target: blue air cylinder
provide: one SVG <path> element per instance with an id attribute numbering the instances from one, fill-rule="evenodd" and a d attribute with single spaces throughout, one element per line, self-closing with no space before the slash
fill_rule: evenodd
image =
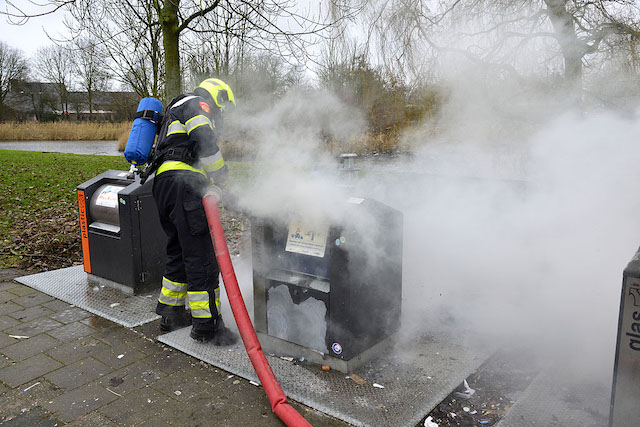
<path id="1" fill-rule="evenodd" d="M 158 99 L 151 97 L 145 97 L 140 102 L 137 109 L 137 113 L 130 132 L 124 152 L 125 159 L 133 165 L 142 165 L 147 161 L 153 145 L 157 131 L 157 127 L 162 116 L 161 114 L 163 107 L 162 103 Z"/>

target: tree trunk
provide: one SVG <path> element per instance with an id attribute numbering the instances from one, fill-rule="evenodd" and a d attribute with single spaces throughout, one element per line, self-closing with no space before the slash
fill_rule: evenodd
<path id="1" fill-rule="evenodd" d="M 36 122 L 39 122 L 38 111 L 37 105 L 35 99 L 34 88 L 35 85 L 30 87 L 30 91 L 29 96 L 31 103 L 31 107 L 32 107 Z"/>
<path id="2" fill-rule="evenodd" d="M 163 43 L 165 58 L 165 70 L 166 82 L 165 93 L 167 102 L 181 93 L 182 89 L 179 48 L 178 14 L 179 0 L 166 0 L 163 6 L 160 18 L 163 35 Z"/>
<path id="3" fill-rule="evenodd" d="M 65 107 L 65 103 L 64 88 L 59 82 L 57 85 L 58 90 L 58 94 L 60 98 L 61 113 L 61 117 L 63 121 L 64 120 L 65 112 L 66 111 Z"/>
<path id="4" fill-rule="evenodd" d="M 577 36 L 572 16 L 566 9 L 567 0 L 544 0 L 547 6 L 550 20 L 554 30 L 558 35 L 557 39 L 561 49 L 565 65 L 564 74 L 565 80 L 569 85 L 573 85 L 578 89 L 582 89 L 582 59 L 584 51 L 583 46 Z"/>
<path id="5" fill-rule="evenodd" d="M 87 93 L 88 97 L 89 119 L 89 122 L 93 122 L 93 104 L 92 100 L 93 96 L 92 97 L 93 92 L 90 85 L 89 85 Z"/>
<path id="6" fill-rule="evenodd" d="M 152 66 L 153 82 L 152 80 L 151 96 L 155 97 L 159 97 L 159 83 L 160 79 L 159 62 L 159 47 L 157 38 L 154 37 L 153 31 L 150 31 L 152 54 L 151 60 Z"/>
<path id="7" fill-rule="evenodd" d="M 70 120 L 69 109 L 69 94 L 65 85 L 63 92 L 64 95 L 63 100 L 63 116 L 64 120 L 68 121 Z"/>

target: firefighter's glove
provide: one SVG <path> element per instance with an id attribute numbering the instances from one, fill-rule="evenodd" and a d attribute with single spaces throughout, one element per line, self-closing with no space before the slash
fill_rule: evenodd
<path id="1" fill-rule="evenodd" d="M 223 192 L 221 188 L 214 184 L 210 184 L 207 188 L 205 195 L 205 197 L 208 196 L 214 196 L 219 202 L 221 198 L 223 193 Z"/>

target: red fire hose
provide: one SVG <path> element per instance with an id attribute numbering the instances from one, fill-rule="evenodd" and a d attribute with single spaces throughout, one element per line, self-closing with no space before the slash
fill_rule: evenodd
<path id="1" fill-rule="evenodd" d="M 270 402 L 273 412 L 289 427 L 311 426 L 289 403 L 274 374 L 263 352 L 248 314 L 237 280 L 232 264 L 217 205 L 217 199 L 213 194 L 208 194 L 202 199 L 218 264 L 220 269 L 230 305 L 248 355 Z"/>

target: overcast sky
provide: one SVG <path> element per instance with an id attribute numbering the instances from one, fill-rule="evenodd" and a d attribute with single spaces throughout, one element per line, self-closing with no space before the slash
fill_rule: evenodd
<path id="1" fill-rule="evenodd" d="M 5 15 L 0 15 L 0 41 L 6 42 L 12 47 L 20 49 L 28 58 L 33 57 L 37 50 L 41 47 L 53 44 L 47 34 L 55 39 L 63 39 L 68 32 L 63 22 L 64 17 L 69 15 L 62 10 L 45 15 L 31 18 L 25 23 L 18 25 L 14 24 L 18 22 L 17 18 L 10 18 Z M 25 7 L 24 12 L 30 14 L 42 13 L 53 9 L 50 7 L 35 7 L 31 1 L 23 0 L 9 0 L 21 7 Z M 316 5 L 312 0 L 298 0 L 299 8 L 306 13 L 310 3 Z M 7 5 L 6 0 L 0 0 L 0 11 L 7 12 Z M 306 69 L 307 77 L 312 80 L 318 76 L 311 70 Z M 41 4 L 46 4 L 47 0 L 41 0 L 37 2 Z M 9 8 L 9 12 L 16 13 L 15 9 Z M 313 51 L 318 47 L 311 47 Z"/>
<path id="2" fill-rule="evenodd" d="M 30 19 L 25 25 L 12 25 L 9 21 L 6 15 L 0 15 L 0 40 L 6 42 L 11 46 L 22 50 L 27 56 L 31 56 L 38 48 L 52 43 L 47 37 L 46 32 L 55 37 L 66 30 L 62 22 L 64 16 L 63 12 L 59 11 L 49 15 Z M 0 11 L 7 11 L 5 0 L 0 0 Z M 28 3 L 24 1 L 18 0 L 15 4 Z M 29 11 L 35 10 L 31 8 Z"/>

